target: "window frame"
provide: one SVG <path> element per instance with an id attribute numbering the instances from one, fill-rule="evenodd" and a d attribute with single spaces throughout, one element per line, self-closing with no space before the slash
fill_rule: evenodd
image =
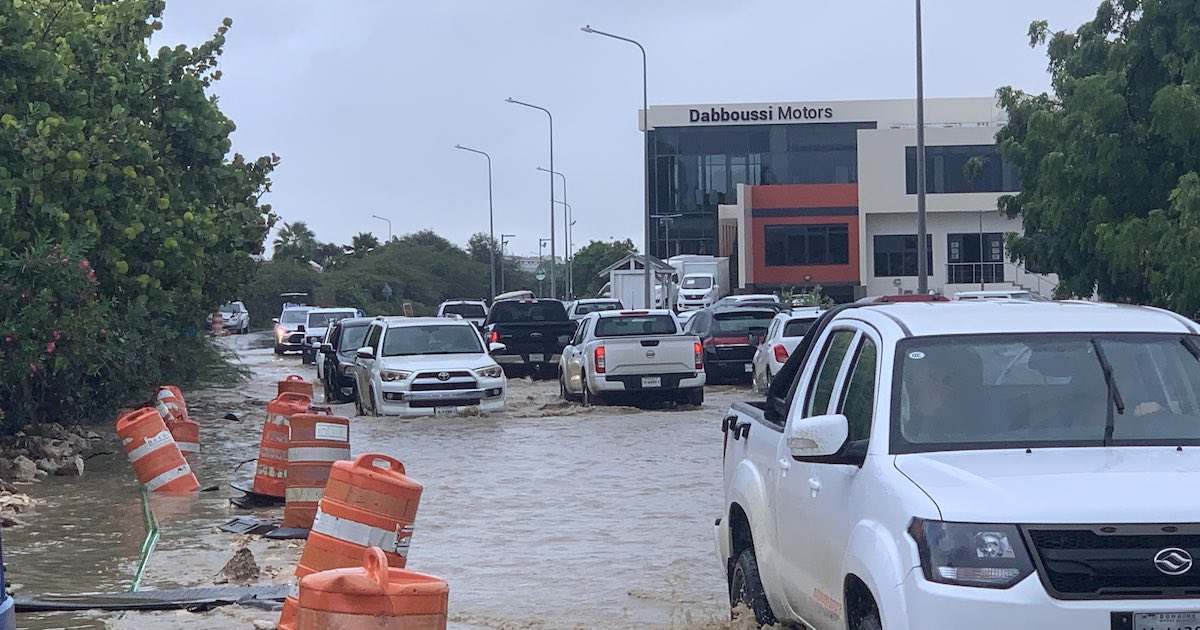
<path id="1" fill-rule="evenodd" d="M 842 266 L 850 264 L 850 224 L 841 222 L 814 224 L 795 224 L 781 223 L 763 225 L 763 264 L 768 267 L 793 267 Z M 823 237 L 825 262 L 817 262 L 812 259 L 810 244 L 812 239 L 821 239 Z M 791 244 L 795 238 L 803 243 L 802 249 L 803 257 L 799 259 L 793 258 Z M 835 249 L 832 245 L 835 236 L 844 237 L 845 243 L 844 259 L 839 257 L 844 253 L 839 250 L 834 255 Z M 780 248 L 782 259 L 778 262 L 773 262 L 774 250 Z M 778 241 L 774 248 L 771 243 L 773 232 Z"/>
<path id="2" fill-rule="evenodd" d="M 824 337 L 820 353 L 820 357 L 807 385 L 802 414 L 798 421 L 816 416 L 827 415 L 836 402 L 840 381 L 847 367 L 847 360 L 853 356 L 852 350 L 856 347 L 856 343 L 861 331 L 853 326 L 840 323 L 829 329 Z M 850 333 L 851 337 L 843 354 L 834 377 L 828 400 L 825 401 L 825 407 L 822 411 L 814 408 L 816 391 L 822 375 L 835 337 L 840 333 Z"/>

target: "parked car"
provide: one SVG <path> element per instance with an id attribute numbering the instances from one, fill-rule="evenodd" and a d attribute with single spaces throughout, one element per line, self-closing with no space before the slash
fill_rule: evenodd
<path id="1" fill-rule="evenodd" d="M 776 374 L 777 374 L 805 335 L 823 312 L 819 309 L 810 307 L 777 314 L 768 328 L 764 338 L 757 348 L 753 360 L 753 381 L 756 391 L 765 392 Z"/>
<path id="2" fill-rule="evenodd" d="M 1027 290 L 1014 289 L 1012 290 L 993 290 L 963 291 L 954 293 L 954 300 L 958 301 L 963 300 L 990 300 L 1003 299 L 1033 301 L 1046 301 L 1046 298 Z"/>
<path id="3" fill-rule="evenodd" d="M 619 299 L 607 298 L 593 298 L 589 299 L 580 299 L 571 303 L 567 308 L 568 318 L 577 322 L 590 313 L 594 312 L 623 310 L 625 308 Z"/>
<path id="4" fill-rule="evenodd" d="M 770 303 L 777 304 L 781 303 L 780 299 L 776 295 L 770 294 L 747 294 L 743 295 L 732 295 L 726 296 L 717 301 L 714 305 L 716 307 L 730 306 L 745 303 Z"/>
<path id="5" fill-rule="evenodd" d="M 753 358 L 758 342 L 765 334 L 771 321 L 777 313 L 773 308 L 726 306 L 699 310 L 689 321 L 685 332 L 698 337 L 705 351 L 704 362 L 708 383 L 725 382 L 750 382 L 753 374 Z"/>
<path id="6" fill-rule="evenodd" d="M 442 318 L 396 318 L 377 318 L 369 324 L 363 347 L 357 350 L 354 372 L 357 383 L 356 403 L 360 415 L 451 415 L 473 407 L 488 411 L 504 410 L 506 398 L 506 381 L 503 371 L 488 353 L 504 349 L 502 344 L 486 344 L 477 327 L 465 320 Z"/>
<path id="7" fill-rule="evenodd" d="M 703 404 L 705 379 L 703 349 L 697 337 L 682 334 L 673 313 L 667 310 L 645 311 L 606 311 L 592 312 L 583 318 L 570 345 L 564 349 L 560 366 L 560 395 L 565 399 L 582 401 L 585 405 L 603 404 L 615 396 L 625 394 L 642 398 L 669 399 L 679 403 L 698 405 Z"/>
<path id="8" fill-rule="evenodd" d="M 363 347 L 368 326 L 374 319 L 354 317 L 338 320 L 331 325 L 319 353 L 317 362 L 319 379 L 323 386 L 325 403 L 349 402 L 355 400 L 356 387 L 353 369 L 358 348 Z"/>
<path id="9" fill-rule="evenodd" d="M 734 403 L 724 423 L 724 509 L 714 528 L 732 603 L 749 605 L 759 623 L 790 622 L 821 630 L 921 630 L 931 628 L 1114 628 L 1158 630 L 1195 626 L 1200 616 L 1200 573 L 1191 566 L 1200 550 L 1200 503 L 1179 497 L 1200 478 L 1200 326 L 1173 313 L 1151 308 L 1104 304 L 984 300 L 973 302 L 852 304 L 830 310 L 802 342 L 770 388 L 765 404 Z"/>
<path id="10" fill-rule="evenodd" d="M 487 319 L 488 310 L 487 303 L 481 300 L 453 299 L 442 302 L 439 306 L 437 312 L 437 317 L 452 317 L 457 315 L 481 328 Z"/>
<path id="11" fill-rule="evenodd" d="M 505 348 L 494 353 L 494 357 L 504 369 L 507 376 L 516 377 L 530 375 L 535 377 L 556 378 L 562 351 L 576 331 L 576 324 L 569 319 L 561 301 L 550 299 L 539 299 L 528 296 L 517 299 L 499 299 L 493 304 L 484 328 L 485 334 L 489 342 L 503 344 Z"/>
<path id="12" fill-rule="evenodd" d="M 358 316 L 359 310 L 352 308 L 313 308 L 306 312 L 306 319 L 304 331 L 304 346 L 302 350 L 302 362 L 306 364 L 315 363 L 318 350 L 325 339 L 326 333 L 331 324 L 339 320 Z"/>
<path id="13" fill-rule="evenodd" d="M 217 310 L 221 315 L 222 319 L 222 325 L 224 330 L 231 330 L 238 334 L 248 334 L 250 326 L 250 319 L 249 314 L 241 300 L 222 304 Z M 212 314 L 210 313 L 206 318 L 206 323 L 210 328 L 212 325 Z"/>
<path id="14" fill-rule="evenodd" d="M 314 307 L 308 306 L 286 306 L 278 318 L 274 318 L 274 351 L 276 355 L 282 355 L 290 351 L 303 351 L 305 326 L 307 319 L 307 312 Z"/>

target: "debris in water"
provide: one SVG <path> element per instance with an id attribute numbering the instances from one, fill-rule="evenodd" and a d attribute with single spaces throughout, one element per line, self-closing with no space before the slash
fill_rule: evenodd
<path id="1" fill-rule="evenodd" d="M 230 582 L 246 582 L 259 579 L 260 571 L 252 553 L 249 548 L 241 547 L 221 570 L 214 580 L 215 585 Z"/>

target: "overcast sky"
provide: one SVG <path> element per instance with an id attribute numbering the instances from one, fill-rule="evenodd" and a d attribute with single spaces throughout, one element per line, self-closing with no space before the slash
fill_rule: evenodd
<path id="1" fill-rule="evenodd" d="M 284 221 L 306 220 L 321 240 L 344 243 L 361 230 L 386 238 L 387 225 L 371 215 L 390 217 L 396 235 L 430 228 L 459 244 L 488 227 L 486 164 L 482 157 L 453 149 L 456 142 L 490 152 L 493 158 L 496 232 L 516 234 L 509 251 L 536 255 L 538 238 L 548 236 L 549 176 L 534 169 L 548 165 L 547 119 L 541 112 L 503 102 L 508 96 L 545 107 L 554 113 L 555 168 L 567 176 L 578 248 L 592 239 L 631 238 L 641 247 L 643 200 L 642 148 L 635 118 L 641 103 L 640 55 L 634 46 L 579 31 L 584 24 L 639 40 L 649 53 L 649 104 L 776 102 L 911 97 L 915 96 L 913 2 L 873 0 L 838 2 L 798 0 L 413 1 L 409 0 L 168 0 L 164 27 L 151 46 L 204 42 L 226 16 L 234 19 L 222 59 L 223 79 L 214 86 L 223 111 L 237 123 L 233 149 L 251 157 L 275 152 L 282 157 L 268 200 Z M 1030 49 L 1026 33 L 1031 20 L 1048 19 L 1053 30 L 1074 29 L 1094 15 L 1098 0 L 925 0 L 925 82 L 928 97 L 989 96 L 1002 84 L 1039 92 L 1048 89 L 1044 49 Z"/>

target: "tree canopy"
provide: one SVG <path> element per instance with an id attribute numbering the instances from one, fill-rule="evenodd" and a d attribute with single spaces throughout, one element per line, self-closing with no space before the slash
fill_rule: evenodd
<path id="1" fill-rule="evenodd" d="M 1002 211 L 1023 221 L 1025 234 L 1010 239 L 1011 252 L 1032 270 L 1058 273 L 1062 283 L 1058 293 L 1067 296 L 1091 296 L 1095 291 L 1106 299 L 1156 304 L 1188 314 L 1200 312 L 1200 60 L 1200 17 L 1195 0 L 1104 0 L 1093 19 L 1072 32 L 1051 32 L 1046 22 L 1034 22 L 1029 31 L 1032 46 L 1046 44 L 1054 94 L 1030 95 L 1008 87 L 998 93 L 1010 120 L 997 137 L 1003 154 L 1022 169 L 1022 193 L 1001 200 Z"/>

